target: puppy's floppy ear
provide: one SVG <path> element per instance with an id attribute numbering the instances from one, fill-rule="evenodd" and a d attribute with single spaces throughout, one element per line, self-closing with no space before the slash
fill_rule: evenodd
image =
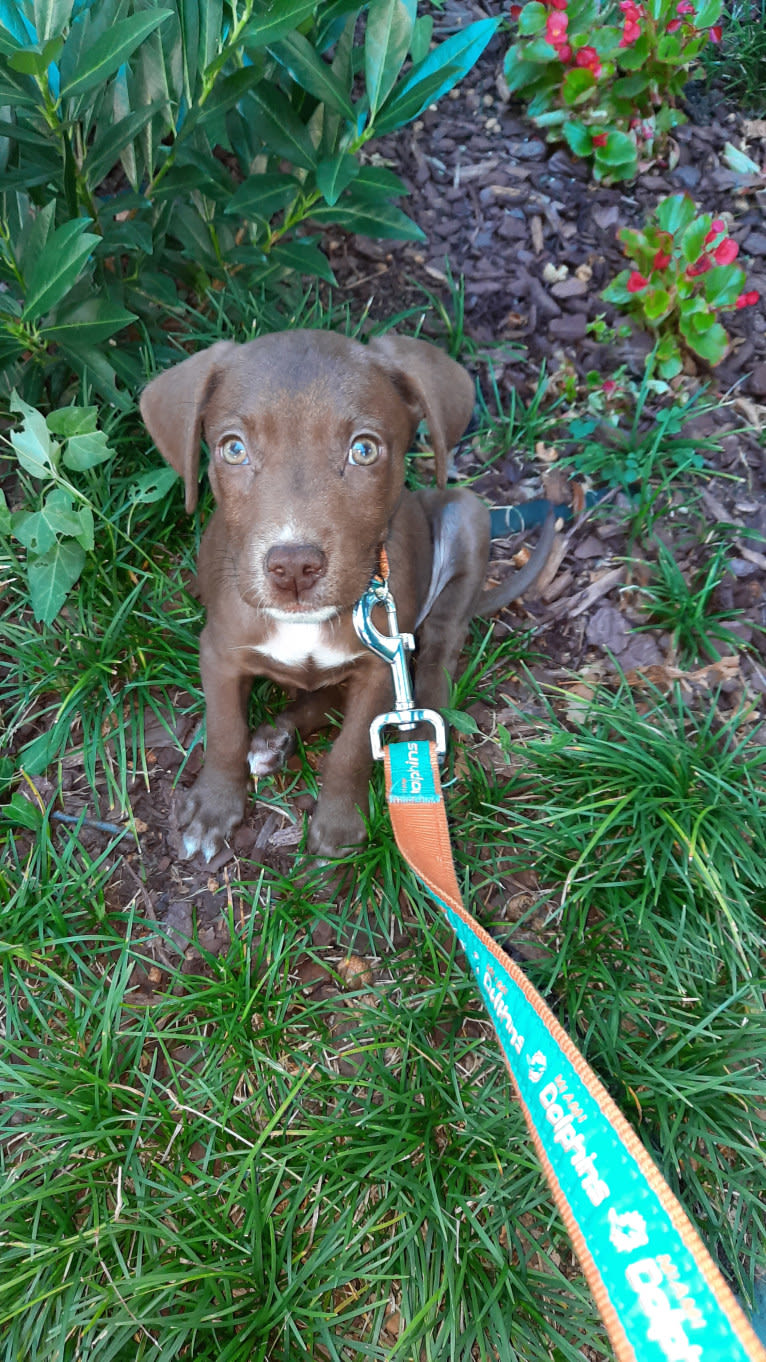
<path id="1" fill-rule="evenodd" d="M 228 354 L 236 348 L 233 342 L 220 341 L 205 350 L 186 359 L 154 378 L 143 391 L 140 401 L 141 415 L 159 451 L 170 465 L 184 478 L 186 511 L 192 513 L 197 504 L 201 431 L 205 407 L 213 390 L 217 374 Z"/>
<path id="2" fill-rule="evenodd" d="M 426 419 L 434 452 L 437 484 L 441 489 L 446 485 L 448 453 L 463 434 L 471 418 L 475 400 L 474 383 L 467 371 L 438 348 L 430 343 L 388 333 L 370 340 L 368 350 L 394 383 L 417 419 Z"/>

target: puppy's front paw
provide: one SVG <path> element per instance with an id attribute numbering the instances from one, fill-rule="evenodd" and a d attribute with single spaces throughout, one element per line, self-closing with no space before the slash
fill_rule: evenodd
<path id="1" fill-rule="evenodd" d="M 262 775 L 274 773 L 284 768 L 285 764 L 296 748 L 296 727 L 288 720 L 279 717 L 275 725 L 263 724 L 256 730 L 252 737 L 247 759 L 252 775 L 256 778 Z"/>
<path id="2" fill-rule="evenodd" d="M 310 824 L 307 842 L 308 850 L 314 855 L 321 858 L 336 858 L 346 854 L 366 841 L 367 833 L 364 822 L 356 805 L 336 797 L 322 795 L 318 803 Z"/>
<path id="3" fill-rule="evenodd" d="M 245 781 L 236 781 L 214 774 L 208 775 L 204 768 L 190 791 L 177 795 L 176 808 L 178 823 L 183 832 L 184 855 L 187 860 L 200 852 L 208 863 L 243 819 L 246 796 Z"/>

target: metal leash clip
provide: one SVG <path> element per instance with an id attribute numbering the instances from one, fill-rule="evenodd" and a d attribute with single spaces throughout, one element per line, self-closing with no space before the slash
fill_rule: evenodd
<path id="1" fill-rule="evenodd" d="M 381 737 L 383 728 L 394 726 L 404 731 L 413 730 L 419 723 L 426 722 L 433 726 L 437 756 L 441 760 L 446 752 L 446 727 L 441 715 L 435 710 L 415 708 L 407 655 L 415 649 L 415 639 L 411 634 L 399 632 L 395 602 L 389 589 L 387 577 L 381 574 L 374 577 L 367 590 L 353 607 L 352 617 L 355 630 L 361 642 L 375 654 L 390 664 L 395 698 L 395 709 L 377 716 L 370 725 L 370 739 L 373 757 L 377 760 L 384 758 Z M 372 609 L 379 604 L 385 606 L 389 635 L 382 634 L 372 622 Z"/>

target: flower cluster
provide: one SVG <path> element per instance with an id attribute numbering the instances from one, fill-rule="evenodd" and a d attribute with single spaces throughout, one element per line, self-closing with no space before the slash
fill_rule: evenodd
<path id="1" fill-rule="evenodd" d="M 688 16 L 696 15 L 695 5 L 688 0 L 678 0 L 676 7 L 676 17 L 669 21 L 666 28 L 667 33 L 672 34 L 684 28 L 691 36 L 700 31 Z M 709 29 L 709 39 L 714 43 L 719 43 L 722 38 L 722 25 L 712 25 Z"/>
<path id="2" fill-rule="evenodd" d="M 633 45 L 641 36 L 641 20 L 645 19 L 645 12 L 642 5 L 633 3 L 633 0 L 621 0 L 619 7 L 623 15 L 623 32 L 619 44 L 621 48 Z M 682 4 L 687 0 L 681 0 Z"/>
<path id="3" fill-rule="evenodd" d="M 505 56 L 505 76 L 509 89 L 529 100 L 531 118 L 546 130 L 549 140 L 564 140 L 576 156 L 592 158 L 594 177 L 612 182 L 631 178 L 666 150 L 669 131 L 685 117 L 677 105 L 692 67 L 707 42 L 719 39 L 722 0 L 527 0 L 527 4 L 511 6 L 511 15 L 518 23 L 518 40 Z"/>
<path id="4" fill-rule="evenodd" d="M 674 195 L 662 200 L 644 231 L 621 230 L 618 235 L 634 268 L 623 271 L 602 294 L 605 300 L 625 308 L 658 337 L 657 360 L 660 376 L 667 379 L 681 371 L 684 349 L 715 366 L 728 351 L 728 336 L 718 320 L 719 311 L 750 306 L 758 302 L 758 292 L 744 290 L 745 271 L 735 263 L 740 247 L 728 234 L 725 220 L 697 214 L 692 199 L 685 195 Z"/>
<path id="5" fill-rule="evenodd" d="M 590 70 L 596 79 L 602 74 L 602 67 L 597 50 L 589 45 L 582 46 L 575 52 L 570 44 L 568 34 L 569 22 L 568 5 L 570 0 L 548 0 L 549 7 L 543 33 L 544 39 L 554 50 L 559 61 L 565 66 L 573 63 L 577 67 Z"/>

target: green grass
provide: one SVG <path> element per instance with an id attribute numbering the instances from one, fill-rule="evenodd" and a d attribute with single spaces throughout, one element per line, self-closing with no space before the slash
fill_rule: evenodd
<path id="1" fill-rule="evenodd" d="M 720 661 L 723 649 L 728 654 L 736 653 L 743 640 L 726 624 L 743 616 L 743 611 L 715 609 L 714 593 L 726 574 L 728 545 L 722 540 L 709 546 L 708 561 L 687 575 L 683 572 L 671 550 L 657 539 L 657 560 L 649 585 L 641 589 L 642 604 L 651 625 L 671 632 L 674 650 L 682 667 L 691 664 L 700 659 Z"/>
<path id="2" fill-rule="evenodd" d="M 734 0 L 723 17 L 723 38 L 720 46 L 710 45 L 704 49 L 704 65 L 710 77 L 722 86 L 728 98 L 750 116 L 763 117 L 766 112 L 766 0 Z"/>
<path id="3" fill-rule="evenodd" d="M 115 932 L 100 902 L 99 873 L 67 831 L 53 843 L 44 830 L 4 913 L 3 963 L 9 1008 L 2 1064 L 3 1252 L 0 1292 L 3 1356 L 130 1358 L 255 1358 L 408 1356 L 451 1357 L 546 1358 L 549 1343 L 574 1362 L 579 1340 L 601 1338 L 579 1277 L 568 1282 L 554 1253 L 569 1258 L 549 1204 L 473 989 L 443 927 L 414 933 L 412 947 L 370 988 L 312 1003 L 293 974 L 298 961 L 311 953 L 310 917 L 285 883 L 272 895 L 261 885 L 232 885 L 233 902 L 260 907 L 208 975 L 168 975 L 162 993 L 147 1006 L 132 988 L 132 971 L 145 955 L 146 926 L 128 916 Z M 334 1056 L 341 1013 L 345 1069 Z"/>
<path id="4" fill-rule="evenodd" d="M 109 430 L 118 456 L 92 472 L 88 495 L 102 508 L 95 553 L 61 617 L 48 629 L 33 624 L 11 553 L 4 574 L 0 836 L 0 948 L 5 1006 L 0 1081 L 0 1362 L 118 1362 L 399 1359 L 403 1362 L 590 1362 L 610 1356 L 605 1336 L 544 1184 L 475 986 L 445 924 L 401 862 L 392 841 L 378 771 L 370 787 L 370 846 L 353 858 L 355 889 L 330 900 L 319 875 L 281 877 L 235 861 L 217 885 L 232 944 L 221 959 L 200 950 L 185 968 L 138 895 L 126 911 L 115 908 L 112 881 L 122 857 L 142 872 L 130 831 L 89 852 L 78 829 L 50 821 L 73 763 L 129 816 L 131 781 L 151 775 L 144 724 L 182 709 L 202 717 L 196 653 L 201 609 L 186 590 L 201 521 L 184 516 L 180 486 L 158 503 L 135 505 L 130 488 L 156 462 L 134 418 L 121 416 Z M 486 622 L 476 622 L 452 701 L 457 712 L 478 704 L 505 711 L 507 724 L 483 740 L 469 720 L 460 722 L 445 775 L 459 877 L 478 917 L 522 954 L 535 941 L 529 972 L 633 1123 L 737 1291 L 751 1300 L 763 1236 L 764 1024 L 760 951 L 766 898 L 763 754 L 744 717 L 654 694 L 601 693 L 577 726 L 566 696 L 540 697 L 524 679 L 530 712 L 515 725 L 506 692 L 542 642 L 520 630 L 499 641 Z M 496 419 L 495 456 L 549 436 L 542 386 L 527 408 L 509 401 Z M 342 980 L 347 950 L 364 955 L 372 977 L 350 988 Z M 258 798 L 291 806 L 291 778 L 262 783 Z M 511 909 L 521 873 L 532 887 L 520 921 Z M 319 949 L 312 933 L 324 922 L 335 945 Z M 165 962 L 146 991 L 159 936 Z M 303 981 L 308 965 L 325 971 L 317 991 Z M 328 321 L 310 302 L 296 321 Z M 198 341 L 206 343 L 217 320 L 200 319 Z M 17 778 L 20 762 L 39 789 Z"/>

